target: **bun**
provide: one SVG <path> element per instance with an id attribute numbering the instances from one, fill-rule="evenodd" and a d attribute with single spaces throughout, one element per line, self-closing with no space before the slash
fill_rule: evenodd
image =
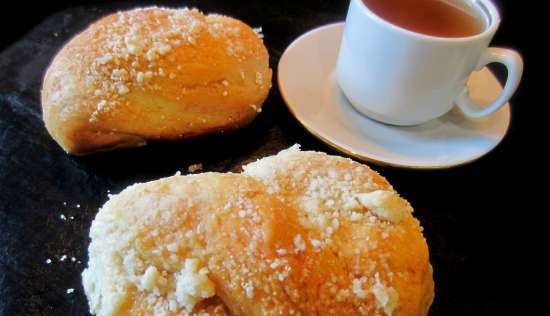
<path id="1" fill-rule="evenodd" d="M 81 154 L 110 149 L 144 145 L 148 139 L 174 140 L 239 128 L 252 120 L 260 110 L 271 86 L 271 70 L 268 64 L 268 53 L 260 38 L 249 26 L 235 19 L 219 15 L 204 15 L 197 10 L 156 8 L 152 7 L 117 13 L 105 17 L 94 23 L 67 43 L 56 56 L 47 71 L 43 82 L 42 97 L 43 118 L 49 133 L 68 153 Z"/>
<path id="2" fill-rule="evenodd" d="M 216 315 L 426 315 L 433 296 L 433 284 L 427 246 L 409 204 L 397 195 L 386 181 L 367 167 L 348 160 L 311 152 L 301 152 L 293 149 L 248 165 L 244 174 L 207 173 L 187 176 L 175 176 L 129 187 L 113 197 L 101 208 L 92 224 L 88 266 L 83 273 L 83 283 L 92 313 L 100 315 L 200 315 L 205 312 Z"/>

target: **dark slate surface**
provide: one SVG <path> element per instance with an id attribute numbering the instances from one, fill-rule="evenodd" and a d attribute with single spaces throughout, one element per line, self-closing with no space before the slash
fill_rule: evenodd
<path id="1" fill-rule="evenodd" d="M 304 148 L 336 153 L 308 134 L 290 115 L 274 86 L 263 112 L 249 127 L 229 135 L 215 136 L 179 143 L 153 143 L 149 147 L 83 157 L 72 157 L 65 154 L 48 135 L 42 123 L 39 96 L 41 78 L 50 60 L 63 43 L 93 20 L 106 13 L 147 3 L 135 1 L 71 7 L 47 17 L 26 35 L 0 52 L 0 315 L 87 315 L 87 305 L 80 282 L 80 274 L 86 261 L 87 234 L 92 219 L 109 192 L 116 193 L 131 183 L 155 179 L 173 174 L 180 169 L 184 174 L 189 164 L 201 162 L 207 171 L 238 171 L 243 163 L 274 153 L 295 143 L 301 143 Z M 489 155 L 472 164 L 455 169 L 439 171 L 412 171 L 376 167 L 413 205 L 425 229 L 435 273 L 436 298 L 430 315 L 500 315 L 506 312 L 523 311 L 538 305 L 533 297 L 537 261 L 532 257 L 529 246 L 536 242 L 536 217 L 526 216 L 541 209 L 531 208 L 523 169 L 530 160 L 528 153 L 536 154 L 524 141 L 533 125 L 529 107 L 529 70 L 527 66 L 525 80 L 514 102 L 512 127 L 505 141 Z M 235 16 L 254 26 L 262 26 L 274 69 L 283 50 L 298 35 L 316 26 L 344 19 L 347 2 L 343 1 L 294 1 L 238 3 L 234 1 L 192 1 L 185 3 L 208 12 L 217 12 Z M 524 55 L 528 53 L 526 41 L 521 35 L 523 6 L 502 3 L 504 23 L 495 41 L 500 44 L 519 47 Z M 42 14 L 37 6 L 33 22 Z M 75 288 L 74 294 L 65 293 L 68 288 Z M 62 255 L 67 255 L 66 261 L 60 261 Z M 524 294 L 529 300 L 519 299 Z M 44 263 L 50 257 L 52 264 Z"/>

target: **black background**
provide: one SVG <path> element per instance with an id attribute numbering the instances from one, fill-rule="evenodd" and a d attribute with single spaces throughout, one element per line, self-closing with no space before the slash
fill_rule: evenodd
<path id="1" fill-rule="evenodd" d="M 343 20 L 348 1 L 258 1 L 250 2 L 224 1 L 148 2 L 76 1 L 51 1 L 39 4 L 26 1 L 10 2 L 10 8 L 3 8 L 0 23 L 0 195 L 0 315 L 87 315 L 87 305 L 80 283 L 80 274 L 86 260 L 87 232 L 97 209 L 106 199 L 108 189 L 115 194 L 132 182 L 150 180 L 182 170 L 192 163 L 202 162 L 209 171 L 238 171 L 242 163 L 270 154 L 299 141 L 305 148 L 336 153 L 308 134 L 289 114 L 275 85 L 262 113 L 249 127 L 230 135 L 209 137 L 181 143 L 157 143 L 144 148 L 79 158 L 66 156 L 47 134 L 41 121 L 39 95 L 41 77 L 50 60 L 63 43 L 93 20 L 105 13 L 144 4 L 189 5 L 205 11 L 232 15 L 254 26 L 262 26 L 274 69 L 283 50 L 298 35 L 318 25 Z M 423 226 L 430 247 L 436 285 L 436 297 L 430 315 L 490 315 L 544 313 L 539 309 L 546 301 L 538 296 L 549 292 L 542 287 L 547 268 L 542 259 L 549 247 L 544 245 L 546 201 L 545 158 L 542 151 L 548 142 L 546 126 L 538 122 L 548 102 L 535 96 L 539 85 L 535 73 L 548 67 L 535 56 L 548 36 L 544 21 L 535 19 L 538 8 L 528 1 L 498 1 L 504 19 L 494 42 L 496 46 L 514 47 L 523 54 L 525 61 L 524 79 L 512 103 L 512 124 L 508 135 L 499 147 L 483 158 L 467 166 L 442 171 L 416 171 L 374 167 L 391 182 L 398 191 L 412 203 Z M 62 213 L 75 219 L 64 221 L 59 218 Z M 58 261 L 62 254 L 68 254 L 68 260 Z M 75 288 L 74 294 L 65 294 L 67 288 Z M 44 264 L 47 258 L 54 260 L 51 265 Z M 83 263 L 71 262 L 72 255 Z"/>

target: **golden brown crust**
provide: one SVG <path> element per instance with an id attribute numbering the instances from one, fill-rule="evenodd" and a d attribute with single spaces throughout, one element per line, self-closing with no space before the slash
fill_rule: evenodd
<path id="1" fill-rule="evenodd" d="M 43 114 L 47 129 L 55 140 L 69 153 L 79 154 L 114 148 L 143 145 L 149 139 L 173 140 L 238 128 L 251 121 L 260 110 L 271 85 L 271 72 L 269 68 L 267 50 L 255 32 L 245 24 L 233 18 L 217 15 L 204 15 L 196 10 L 178 9 L 144 8 L 109 15 L 94 23 L 64 46 L 54 59 L 44 78 L 42 94 Z"/>
<path id="2" fill-rule="evenodd" d="M 176 176 L 131 186 L 109 200 L 98 213 L 92 225 L 88 267 L 83 273 L 83 284 L 93 313 L 101 316 L 114 315 L 200 315 L 205 312 L 215 315 L 366 315 L 427 316 L 433 295 L 433 283 L 428 251 L 419 223 L 412 215 L 412 208 L 391 187 L 385 179 L 365 166 L 349 160 L 313 152 L 303 152 L 293 149 L 248 165 L 243 174 L 206 173 L 188 176 Z M 199 268 L 190 271 L 186 265 L 191 259 Z M 209 284 L 213 284 L 215 291 L 208 291 Z"/>

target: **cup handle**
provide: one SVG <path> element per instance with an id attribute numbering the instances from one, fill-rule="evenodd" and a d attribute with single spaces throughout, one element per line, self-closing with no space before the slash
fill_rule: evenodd
<path id="1" fill-rule="evenodd" d="M 523 70 L 523 61 L 521 57 L 516 51 L 502 48 L 491 47 L 482 55 L 478 64 L 475 70 L 480 70 L 486 65 L 494 62 L 503 64 L 507 69 L 507 79 L 503 91 L 497 99 L 488 105 L 482 108 L 474 103 L 470 97 L 469 92 L 467 87 L 461 92 L 455 100 L 456 104 L 465 115 L 474 118 L 479 118 L 490 115 L 506 104 L 515 92 L 521 79 Z"/>

